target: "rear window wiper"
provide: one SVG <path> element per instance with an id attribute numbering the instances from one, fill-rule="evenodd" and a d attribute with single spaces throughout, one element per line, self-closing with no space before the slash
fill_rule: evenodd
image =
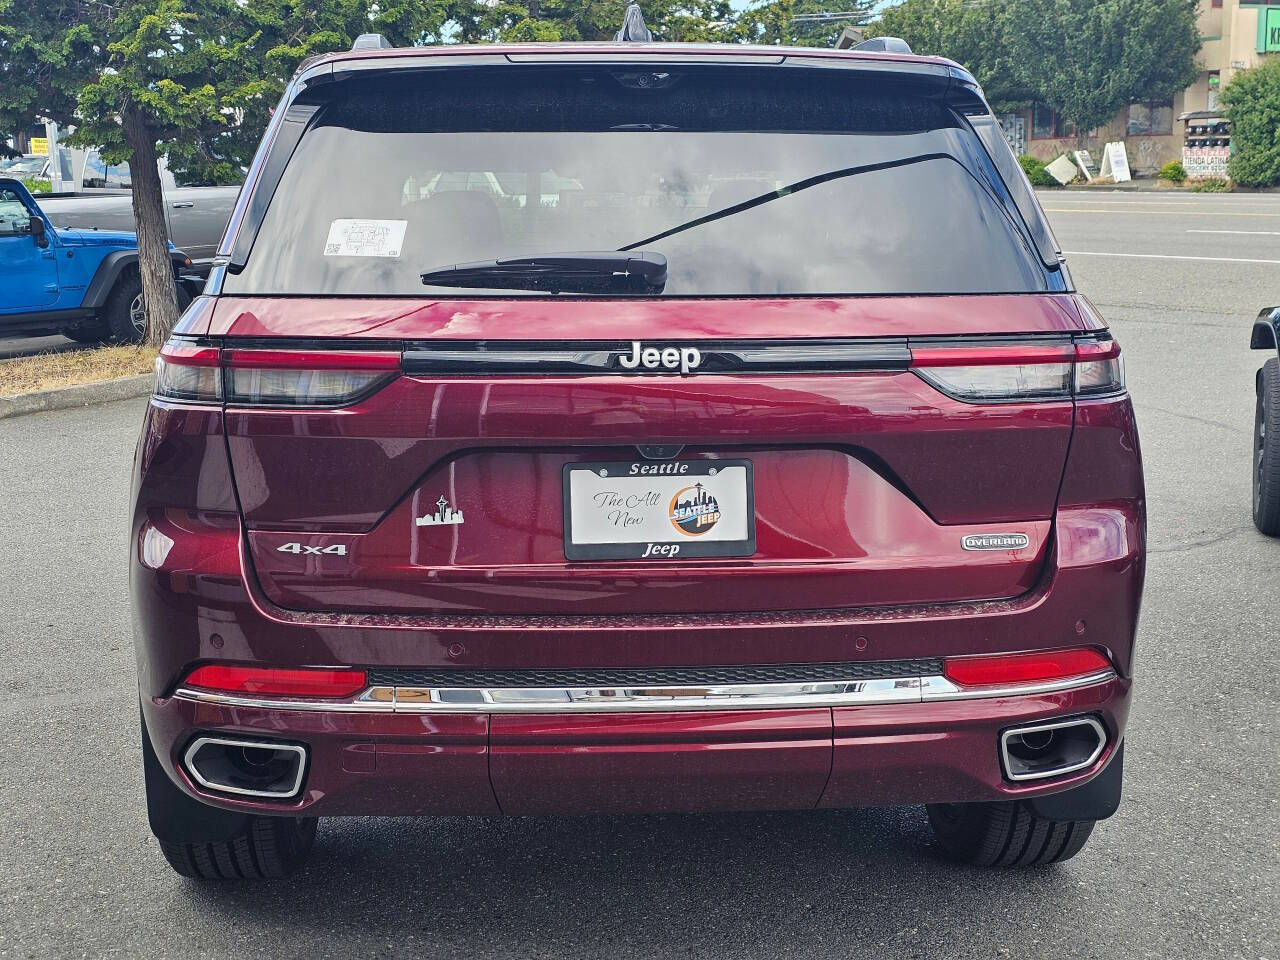
<path id="1" fill-rule="evenodd" d="M 524 289 L 550 292 L 655 295 L 663 291 L 667 277 L 667 260 L 662 254 L 642 251 L 582 251 L 479 261 L 436 268 L 420 275 L 423 285 L 475 288 Z"/>
<path id="2" fill-rule="evenodd" d="M 844 168 L 807 178 L 696 218 L 649 237 L 621 247 L 619 251 L 628 251 L 730 216 L 829 182 L 874 172 L 940 159 L 955 160 L 951 155 L 944 153 L 928 153 L 892 160 Z M 961 164 L 968 174 L 973 177 L 968 168 Z"/>

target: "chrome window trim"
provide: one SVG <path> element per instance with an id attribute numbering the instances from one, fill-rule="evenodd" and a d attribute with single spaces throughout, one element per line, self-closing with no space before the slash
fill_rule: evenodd
<path id="1" fill-rule="evenodd" d="M 1062 776 L 1085 769 L 1093 765 L 1101 755 L 1108 743 L 1107 731 L 1096 718 L 1088 716 L 1071 718 L 1050 723 L 1035 724 L 1003 730 L 1000 735 L 1000 749 L 1004 776 L 1012 782 L 1022 782 L 1039 780 Z M 1012 736 L 1025 733 L 1068 728 L 1078 726 L 1091 726 L 1098 737 L 1098 744 L 1086 760 L 1076 763 L 1042 772 L 1018 774 L 1012 774 L 1007 742 Z"/>
<path id="2" fill-rule="evenodd" d="M 200 736 L 194 739 L 183 754 L 183 768 L 199 785 L 211 791 L 249 796 L 289 799 L 298 795 L 305 775 L 307 760 L 306 748 L 299 745 L 225 737 Z M 197 752 L 206 745 L 217 745 L 237 747 L 250 747 L 297 753 L 299 757 L 296 777 L 289 792 L 248 789 L 211 782 L 202 776 L 192 761 Z"/>
<path id="3" fill-rule="evenodd" d="M 1078 689 L 1110 681 L 1118 676 L 1112 669 L 1078 677 L 1045 682 L 995 687 L 962 688 L 941 676 L 886 678 L 829 682 L 740 684 L 736 685 L 647 687 L 521 687 L 487 688 L 386 686 L 372 687 L 353 700 L 321 700 L 251 697 L 180 687 L 173 698 L 196 703 L 275 710 L 351 713 L 373 712 L 411 714 L 436 713 L 501 714 L 618 713 L 861 706 L 916 703 L 1048 694 Z"/>

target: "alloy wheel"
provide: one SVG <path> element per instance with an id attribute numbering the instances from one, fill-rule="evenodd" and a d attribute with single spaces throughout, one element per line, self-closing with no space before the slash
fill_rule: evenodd
<path id="1" fill-rule="evenodd" d="M 140 292 L 132 301 L 129 308 L 129 314 L 130 320 L 134 328 L 137 332 L 140 338 L 145 337 L 146 327 L 146 320 L 143 296 Z"/>

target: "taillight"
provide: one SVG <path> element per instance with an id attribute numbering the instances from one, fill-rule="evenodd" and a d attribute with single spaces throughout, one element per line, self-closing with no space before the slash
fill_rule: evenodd
<path id="1" fill-rule="evenodd" d="M 911 368 L 921 377 L 948 395 L 969 402 L 1000 402 L 1069 399 L 1074 396 L 1097 396 L 1121 392 L 1125 388 L 1118 344 L 1112 339 L 1092 339 L 1087 340 L 1040 344 L 1034 342 L 1021 344 L 977 342 L 911 346 Z"/>
<path id="2" fill-rule="evenodd" d="M 165 344 L 156 360 L 154 393 L 156 397 L 183 401 L 216 402 L 221 401 L 222 389 L 219 348 L 191 341 L 171 340 Z"/>
<path id="3" fill-rule="evenodd" d="M 963 687 L 979 686 L 998 686 L 1063 680 L 1102 673 L 1113 669 L 1109 659 L 1100 651 L 1093 648 L 1069 648 L 1067 649 L 1000 655 L 947 658 L 944 662 L 944 676 Z"/>
<path id="4" fill-rule="evenodd" d="M 155 396 L 173 400 L 215 402 L 225 401 L 230 405 L 273 406 L 342 406 L 363 398 L 398 375 L 402 364 L 399 350 L 361 350 L 225 349 L 195 340 L 173 338 L 164 346 L 156 363 Z"/>
<path id="5" fill-rule="evenodd" d="M 286 406 L 336 406 L 350 403 L 371 392 L 396 375 L 400 367 L 400 353 L 390 351 L 231 349 L 225 352 L 224 359 L 227 368 L 226 397 L 228 404 Z"/>
<path id="6" fill-rule="evenodd" d="M 1089 340 L 1076 343 L 1075 390 L 1076 396 L 1095 396 L 1120 392 L 1125 388 L 1123 361 L 1118 343 L 1113 340 Z"/>
<path id="7" fill-rule="evenodd" d="M 187 676 L 184 686 L 231 693 L 246 693 L 264 696 L 289 696 L 342 699 L 362 690 L 367 686 L 367 676 L 364 670 L 349 669 L 269 668 L 216 664 L 199 666 Z"/>

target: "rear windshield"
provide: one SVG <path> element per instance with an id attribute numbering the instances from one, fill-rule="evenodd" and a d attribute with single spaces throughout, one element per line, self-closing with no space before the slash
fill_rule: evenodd
<path id="1" fill-rule="evenodd" d="M 243 268 L 223 286 L 231 293 L 541 297 L 546 292 L 423 285 L 421 274 L 460 263 L 571 252 L 628 250 L 660 254 L 668 260 L 664 296 L 913 294 L 1027 292 L 1047 289 L 1045 271 L 973 132 L 938 102 L 908 92 L 869 91 L 863 81 L 763 70 L 644 73 L 540 71 L 446 72 L 343 82 L 341 94 L 320 108 L 285 169 Z"/>

